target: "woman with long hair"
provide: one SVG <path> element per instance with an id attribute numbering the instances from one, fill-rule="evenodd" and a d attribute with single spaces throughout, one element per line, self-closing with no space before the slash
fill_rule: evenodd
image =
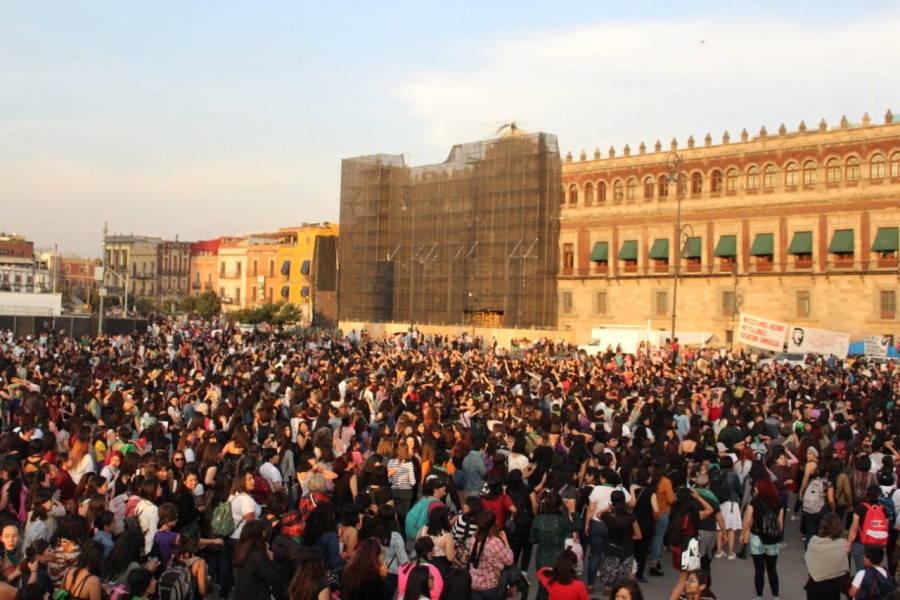
<path id="1" fill-rule="evenodd" d="M 784 512 L 777 489 L 771 479 L 757 479 L 755 483 L 756 495 L 745 510 L 741 542 L 749 547 L 754 566 L 754 582 L 757 598 L 762 596 L 764 584 L 764 573 L 768 574 L 769 586 L 774 597 L 779 597 L 779 579 L 777 571 L 777 562 L 779 551 L 779 543 L 783 536 L 767 537 L 772 534 L 766 531 L 765 525 L 771 518 L 773 514 L 777 517 L 779 532 L 783 531 L 784 519 Z"/>
<path id="2" fill-rule="evenodd" d="M 101 600 L 101 588 L 100 575 L 103 558 L 103 549 L 101 543 L 91 540 L 82 547 L 79 558 L 74 566 L 65 576 L 62 583 L 62 588 L 67 590 L 72 600 Z"/>
<path id="3" fill-rule="evenodd" d="M 266 540 L 268 532 L 268 524 L 261 520 L 251 520 L 245 524 L 241 531 L 241 535 L 234 550 L 232 561 L 234 572 L 234 596 L 243 600 L 269 600 L 272 596 L 272 587 L 279 572 L 273 565 L 273 556 Z"/>
<path id="4" fill-rule="evenodd" d="M 103 564 L 103 581 L 115 584 L 125 584 L 131 571 L 141 568 L 140 564 L 143 547 L 143 537 L 140 531 L 135 528 L 131 528 L 124 531 L 116 540 L 112 549 Z M 150 570 L 155 570 L 157 563 L 153 561 L 147 565 Z"/>
<path id="5" fill-rule="evenodd" d="M 425 566 L 416 566 L 410 572 L 407 579 L 407 583 L 404 595 L 402 600 L 430 600 L 430 595 L 433 579 L 430 570 Z"/>
<path id="6" fill-rule="evenodd" d="M 302 544 L 306 547 L 318 547 L 323 554 L 326 570 L 329 576 L 329 580 L 333 585 L 339 579 L 339 575 L 344 566 L 345 562 L 341 555 L 334 512 L 330 505 L 324 505 L 316 508 L 308 515 L 302 535 Z"/>
<path id="7" fill-rule="evenodd" d="M 496 525 L 496 517 L 493 511 L 485 510 L 480 516 L 478 522 L 478 530 L 469 543 L 469 571 L 472 578 L 472 586 L 473 600 L 498 600 L 499 573 L 505 567 L 513 564 L 513 553 L 508 543 L 505 532 L 501 531 Z"/>
<path id="8" fill-rule="evenodd" d="M 432 585 L 430 591 L 431 600 L 439 600 L 443 594 L 443 578 L 438 568 L 429 561 L 433 556 L 434 544 L 431 538 L 425 537 L 417 539 L 414 546 L 414 557 L 410 561 L 402 565 L 398 570 L 397 589 L 397 598 L 404 597 L 407 582 L 409 575 L 414 568 L 418 566 L 425 566 L 430 572 L 433 578 Z"/>
<path id="9" fill-rule="evenodd" d="M 586 585 L 581 581 L 576 572 L 577 562 L 577 557 L 571 549 L 565 549 L 554 558 L 552 568 L 544 567 L 537 570 L 538 579 L 550 600 L 587 600 L 588 594 Z"/>
<path id="10" fill-rule="evenodd" d="M 70 457 L 73 466 L 68 471 L 75 485 L 79 486 L 83 477 L 87 474 L 96 472 L 96 467 L 93 459 L 90 454 L 90 437 L 89 430 L 79 427 L 72 443 L 70 451 Z"/>
<path id="11" fill-rule="evenodd" d="M 629 578 L 635 569 L 634 542 L 641 539 L 641 531 L 636 518 L 628 508 L 625 493 L 621 490 L 614 490 L 610 496 L 610 504 L 598 513 L 602 522 L 607 526 L 607 538 L 599 574 L 600 580 L 604 587 L 605 592 L 611 589 L 612 583 L 618 580 Z"/>
<path id="12" fill-rule="evenodd" d="M 288 588 L 288 594 L 289 600 L 331 600 L 331 591 L 327 580 L 321 551 L 315 548 L 301 548 L 294 557 L 296 568 L 295 573 Z"/>
<path id="13" fill-rule="evenodd" d="M 675 501 L 675 495 L 672 481 L 666 474 L 667 461 L 663 458 L 658 458 L 653 461 L 650 481 L 648 486 L 655 495 L 657 505 L 654 509 L 654 533 L 649 550 L 649 574 L 653 576 L 663 576 L 660 562 L 663 540 L 669 525 L 670 513 L 672 506 Z"/>
<path id="14" fill-rule="evenodd" d="M 387 466 L 390 476 L 391 490 L 395 508 L 402 529 L 405 522 L 405 518 L 410 509 L 414 492 L 417 482 L 414 463 L 410 454 L 409 447 L 405 442 L 397 443 L 393 456 L 388 462 Z"/>
<path id="15" fill-rule="evenodd" d="M 341 598 L 348 600 L 390 600 L 390 593 L 384 579 L 387 572 L 387 567 L 381 545 L 376 539 L 370 538 L 362 541 L 354 554 L 344 569 L 341 585 Z"/>
<path id="16" fill-rule="evenodd" d="M 373 535 L 382 545 L 385 555 L 385 561 L 388 567 L 388 572 L 384 579 L 388 586 L 392 596 L 397 588 L 398 575 L 400 566 L 405 564 L 409 561 L 403 538 L 399 531 L 399 527 L 393 506 L 383 505 L 378 507 L 373 526 Z"/>
<path id="17" fill-rule="evenodd" d="M 417 539 L 421 537 L 430 537 L 434 543 L 434 552 L 432 562 L 441 572 L 445 576 L 456 561 L 455 556 L 455 542 L 451 532 L 451 527 L 449 517 L 449 510 L 440 502 L 436 507 L 431 510 L 428 516 L 427 524 L 418 532 Z"/>
<path id="18" fill-rule="evenodd" d="M 482 494 L 482 504 L 485 510 L 492 511 L 495 515 L 495 519 L 498 529 L 505 530 L 507 517 L 515 517 L 517 510 L 511 498 L 505 493 L 503 488 L 504 476 L 499 474 L 488 476 L 486 483 L 487 491 Z"/>
<path id="19" fill-rule="evenodd" d="M 678 600 L 716 600 L 716 595 L 710 590 L 710 581 L 708 572 L 704 570 L 689 571 L 685 573 L 685 584 L 681 594 Z"/>
<path id="20" fill-rule="evenodd" d="M 21 470 L 17 461 L 10 459 L 6 459 L 0 467 L 0 473 L 2 473 L 4 483 L 0 489 L 0 511 L 8 511 L 18 519 L 20 523 L 24 524 L 27 519 L 26 506 L 27 488 L 24 483 Z"/>
<path id="21" fill-rule="evenodd" d="M 672 506 L 668 529 L 668 534 L 672 549 L 673 568 L 680 574 L 673 591 L 675 597 L 683 592 L 686 584 L 687 572 L 681 570 L 681 556 L 689 540 L 699 535 L 699 522 L 713 514 L 713 509 L 704 497 L 694 488 L 680 487 L 676 493 L 676 499 Z"/>
<path id="22" fill-rule="evenodd" d="M 572 516 L 562 505 L 561 496 L 555 491 L 548 491 L 539 505 L 539 513 L 532 523 L 529 542 L 537 545 L 535 564 L 537 570 L 551 567 L 558 556 L 564 550 L 566 538 L 582 528 L 581 521 L 577 518 L 573 521 Z M 537 599 L 545 599 L 547 595 L 547 589 L 540 587 L 537 592 Z"/>
<path id="23" fill-rule="evenodd" d="M 83 515 L 71 514 L 63 518 L 51 541 L 53 557 L 48 566 L 49 573 L 55 587 L 60 586 L 66 573 L 74 566 L 81 554 L 82 546 L 90 538 L 90 527 Z"/>
<path id="24" fill-rule="evenodd" d="M 655 523 L 654 519 L 655 509 L 658 505 L 658 501 L 650 484 L 651 478 L 650 472 L 646 469 L 640 467 L 635 476 L 630 491 L 631 496 L 636 499 L 633 512 L 641 532 L 641 538 L 635 542 L 634 554 L 637 565 L 636 576 L 639 582 L 645 583 L 644 574 L 650 544 L 655 537 Z"/>

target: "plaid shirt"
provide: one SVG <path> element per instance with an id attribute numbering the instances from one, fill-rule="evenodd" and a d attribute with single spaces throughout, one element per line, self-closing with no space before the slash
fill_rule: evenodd
<path id="1" fill-rule="evenodd" d="M 496 588 L 499 582 L 500 571 L 505 567 L 513 564 L 513 552 L 498 536 L 490 536 L 487 540 L 477 568 L 471 561 L 468 566 L 472 580 L 472 589 L 480 591 Z M 467 544 L 470 554 L 474 545 L 476 536 L 472 536 Z"/>

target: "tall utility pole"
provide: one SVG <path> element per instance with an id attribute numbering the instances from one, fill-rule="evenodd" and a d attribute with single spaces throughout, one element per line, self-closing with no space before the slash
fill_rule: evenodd
<path id="1" fill-rule="evenodd" d="M 102 277 L 99 292 L 99 305 L 98 328 L 98 337 L 102 335 L 103 329 L 104 302 L 106 291 L 105 281 L 107 264 L 106 263 L 106 247 L 108 228 L 105 221 L 103 231 L 103 240 L 101 273 Z"/>
<path id="2" fill-rule="evenodd" d="M 676 196 L 677 200 L 675 240 L 673 246 L 674 253 L 670 251 L 670 255 L 674 257 L 673 303 L 672 307 L 671 330 L 671 340 L 674 344 L 676 333 L 677 301 L 678 288 L 680 273 L 680 246 L 683 230 L 681 219 L 682 198 L 683 194 L 682 181 L 684 175 L 683 170 L 683 161 L 679 153 L 671 152 L 667 158 L 668 170 L 674 175 L 676 184 Z"/>

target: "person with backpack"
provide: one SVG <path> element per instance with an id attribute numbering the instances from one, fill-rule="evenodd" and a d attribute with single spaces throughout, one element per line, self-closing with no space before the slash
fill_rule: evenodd
<path id="1" fill-rule="evenodd" d="M 267 522 L 260 520 L 250 520 L 242 527 L 240 537 L 234 550 L 232 561 L 234 568 L 234 596 L 243 600 L 270 600 L 272 595 L 271 590 L 279 571 L 273 565 L 273 555 L 266 542 Z"/>
<path id="2" fill-rule="evenodd" d="M 835 507 L 834 490 L 826 476 L 826 468 L 824 464 L 818 463 L 816 469 L 800 493 L 803 524 L 803 529 L 806 533 L 804 540 L 804 550 L 808 547 L 809 540 L 818 530 L 819 523 L 828 510 L 834 512 Z"/>
<path id="3" fill-rule="evenodd" d="M 733 470 L 733 459 L 727 455 L 720 458 L 720 469 L 710 468 L 710 475 L 711 481 L 710 488 L 719 503 L 725 524 L 728 550 L 727 555 L 724 549 L 723 535 L 718 537 L 716 558 L 726 558 L 733 561 L 737 556 L 734 551 L 736 535 L 742 528 L 740 501 L 742 494 L 742 489 L 739 477 Z"/>
<path id="4" fill-rule="evenodd" d="M 447 487 L 445 483 L 441 478 L 433 477 L 425 482 L 423 489 L 423 496 L 408 512 L 406 516 L 405 527 L 406 539 L 411 540 L 415 540 L 419 531 L 428 521 L 430 513 L 439 506 L 445 506 L 443 500 L 446 496 L 447 491 Z"/>
<path id="5" fill-rule="evenodd" d="M 889 531 L 893 524 L 888 522 L 885 507 L 880 501 L 882 496 L 880 486 L 872 485 L 866 489 L 865 501 L 858 504 L 854 507 L 851 524 L 848 535 L 847 546 L 848 552 L 852 554 L 855 566 L 857 570 L 863 569 L 865 560 L 864 551 L 865 546 L 872 545 L 880 546 L 883 550 L 888 547 Z"/>
<path id="6" fill-rule="evenodd" d="M 879 566 L 884 559 L 885 550 L 882 546 L 872 545 L 866 545 L 864 551 L 864 567 L 857 572 L 850 585 L 848 596 L 859 600 L 880 600 L 895 590 L 897 586 L 885 568 Z"/>
<path id="7" fill-rule="evenodd" d="M 779 544 L 783 538 L 784 510 L 776 487 L 770 479 L 758 479 L 754 482 L 756 495 L 745 510 L 741 540 L 741 544 L 748 545 L 754 566 L 754 582 L 757 600 L 762 597 L 764 585 L 764 574 L 768 575 L 769 584 L 773 597 L 779 597 L 779 579 L 777 571 L 777 561 L 779 553 Z"/>

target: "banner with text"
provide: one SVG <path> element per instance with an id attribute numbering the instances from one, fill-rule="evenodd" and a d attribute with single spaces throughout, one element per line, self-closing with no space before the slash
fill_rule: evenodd
<path id="1" fill-rule="evenodd" d="M 763 349 L 779 352 L 783 350 L 785 334 L 787 330 L 786 324 L 768 320 L 742 313 L 740 319 L 737 335 L 737 342 Z"/>
<path id="2" fill-rule="evenodd" d="M 865 356 L 878 357 L 886 357 L 888 348 L 890 341 L 889 337 L 879 336 L 866 336 L 864 339 L 864 350 Z"/>
<path id="3" fill-rule="evenodd" d="M 850 337 L 848 333 L 805 327 L 794 326 L 790 328 L 788 342 L 788 352 L 813 353 L 825 356 L 833 355 L 838 358 L 846 358 L 849 351 Z"/>

